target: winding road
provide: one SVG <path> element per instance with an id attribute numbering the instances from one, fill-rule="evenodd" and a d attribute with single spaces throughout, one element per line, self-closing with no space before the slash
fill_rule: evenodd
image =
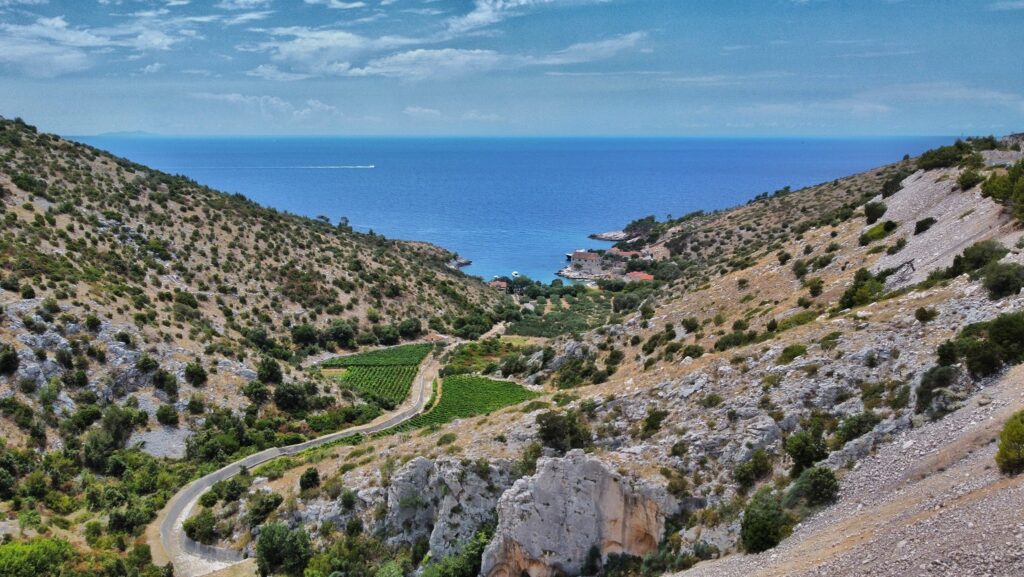
<path id="1" fill-rule="evenodd" d="M 292 455 L 357 434 L 369 434 L 381 431 L 403 422 L 421 413 L 430 398 L 431 384 L 439 374 L 440 364 L 439 355 L 430 355 L 422 362 L 411 389 L 409 397 L 403 405 L 367 424 L 353 427 L 290 446 L 271 448 L 248 456 L 194 481 L 183 488 L 171 498 L 147 532 L 148 540 L 154 555 L 154 561 L 172 563 L 175 575 L 181 577 L 197 577 L 221 570 L 244 560 L 240 553 L 234 550 L 202 545 L 191 540 L 184 534 L 183 523 L 191 514 L 200 496 L 218 482 L 238 474 L 243 467 L 250 469 L 278 457 Z"/>

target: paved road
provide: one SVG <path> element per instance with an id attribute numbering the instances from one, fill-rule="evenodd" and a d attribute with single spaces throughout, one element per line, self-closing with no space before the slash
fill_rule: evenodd
<path id="1" fill-rule="evenodd" d="M 435 356 L 429 356 L 423 362 L 414 381 L 409 400 L 402 406 L 370 423 L 329 434 L 291 446 L 271 448 L 241 459 L 194 481 L 182 489 L 170 499 L 159 518 L 159 541 L 174 567 L 175 575 L 181 577 L 198 577 L 224 568 L 244 560 L 237 551 L 201 545 L 188 538 L 184 533 L 182 523 L 188 519 L 200 496 L 216 483 L 238 474 L 242 467 L 250 469 L 272 459 L 297 453 L 360 433 L 369 434 L 389 428 L 409 419 L 423 411 L 430 397 L 431 383 L 439 375 L 440 362 Z"/>

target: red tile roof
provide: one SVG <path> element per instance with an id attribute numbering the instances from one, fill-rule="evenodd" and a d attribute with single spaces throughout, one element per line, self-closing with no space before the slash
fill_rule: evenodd
<path id="1" fill-rule="evenodd" d="M 639 251 L 624 251 L 616 247 L 612 247 L 608 252 L 623 257 L 642 256 L 642 253 Z"/>
<path id="2" fill-rule="evenodd" d="M 654 281 L 654 276 L 650 274 L 638 271 L 634 271 L 626 274 L 626 276 L 629 280 L 638 281 Z"/>

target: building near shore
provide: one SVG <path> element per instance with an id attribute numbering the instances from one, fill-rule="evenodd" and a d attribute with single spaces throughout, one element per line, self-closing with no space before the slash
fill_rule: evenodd
<path id="1" fill-rule="evenodd" d="M 613 247 L 606 252 L 610 255 L 626 259 L 635 258 L 640 258 L 644 256 L 642 252 L 638 251 L 630 251 L 622 250 L 616 247 Z"/>
<path id="2" fill-rule="evenodd" d="M 655 277 L 651 274 L 639 271 L 633 271 L 624 275 L 624 280 L 635 282 L 640 282 L 653 281 Z"/>
<path id="3" fill-rule="evenodd" d="M 577 250 L 569 255 L 570 268 L 581 273 L 588 274 L 599 274 L 602 272 L 601 255 L 595 252 Z"/>

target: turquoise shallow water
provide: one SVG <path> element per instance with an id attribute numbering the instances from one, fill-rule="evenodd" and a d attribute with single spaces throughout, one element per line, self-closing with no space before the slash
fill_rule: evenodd
<path id="1" fill-rule="evenodd" d="M 562 265 L 565 252 L 584 247 L 604 247 L 608 244 L 587 239 L 589 233 L 618 229 L 634 218 L 724 208 L 745 202 L 761 192 L 819 183 L 893 161 L 952 140 L 946 137 L 849 139 L 469 139 L 77 137 L 81 141 L 167 172 L 179 173 L 223 191 L 241 193 L 262 204 L 308 216 L 327 215 L 333 222 L 345 215 L 358 230 L 373 230 L 389 237 L 431 241 L 474 261 L 466 272 L 487 278 L 515 271 L 548 281 Z"/>

